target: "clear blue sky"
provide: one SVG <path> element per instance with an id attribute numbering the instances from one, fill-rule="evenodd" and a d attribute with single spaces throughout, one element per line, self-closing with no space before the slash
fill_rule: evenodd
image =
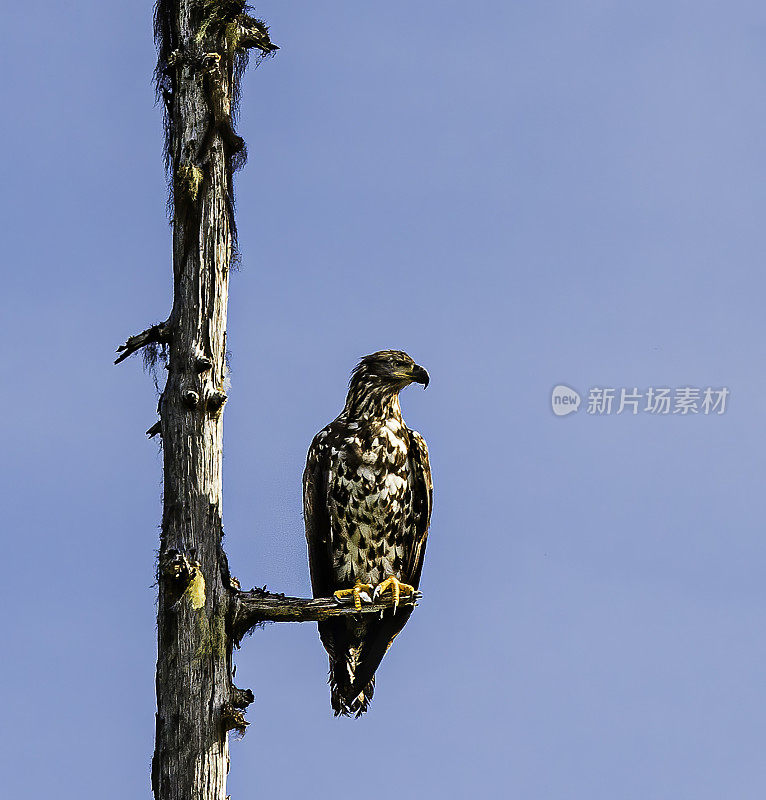
<path id="1" fill-rule="evenodd" d="M 250 162 L 237 181 L 242 267 L 232 280 L 229 337 L 234 381 L 226 412 L 225 525 L 231 565 L 243 584 L 306 595 L 309 588 L 300 506 L 300 476 L 311 435 L 340 411 L 349 370 L 360 355 L 384 347 L 405 348 L 432 373 L 428 392 L 410 388 L 401 399 L 406 419 L 430 441 L 437 500 L 419 607 L 379 671 L 372 712 L 360 722 L 330 717 L 325 655 L 313 626 L 273 626 L 249 639 L 237 655 L 237 682 L 256 691 L 246 739 L 232 744 L 232 797 L 336 799 L 361 786 L 366 798 L 460 798 L 475 793 L 534 800 L 760 800 L 766 791 L 766 652 L 764 494 L 766 127 L 766 8 L 759 2 L 506 2 L 267 2 L 258 7 L 282 50 L 245 78 L 239 131 L 249 143 Z M 0 483 L 3 488 L 3 724 L 0 729 L 4 792 L 9 798 L 148 798 L 154 710 L 154 560 L 160 516 L 160 455 L 143 433 L 155 420 L 156 396 L 137 359 L 112 367 L 115 345 L 169 312 L 171 284 L 160 122 L 150 82 L 154 60 L 150 3 L 38 2 L 8 6 L 2 31 L 4 280 L 0 299 L 4 405 Z M 575 387 L 727 386 L 732 394 L 723 416 L 553 416 L 549 392 L 559 382 Z"/>

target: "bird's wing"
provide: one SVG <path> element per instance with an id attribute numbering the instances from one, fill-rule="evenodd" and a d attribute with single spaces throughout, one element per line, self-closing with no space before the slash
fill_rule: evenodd
<path id="1" fill-rule="evenodd" d="M 315 597 L 332 597 L 334 591 L 339 588 L 333 572 L 333 522 L 328 501 L 328 496 L 332 446 L 339 432 L 334 423 L 316 435 L 309 450 L 303 478 L 304 498 L 304 517 L 313 595 Z M 343 619 L 333 619 L 318 623 L 318 633 L 330 659 L 330 679 L 333 707 L 336 713 L 349 713 L 354 695 L 349 692 L 354 673 L 349 667 L 349 654 L 360 645 L 360 631 L 355 630 L 358 626 Z M 361 710 L 367 709 L 366 702 Z M 372 693 L 370 688 L 368 700 Z"/>
<path id="2" fill-rule="evenodd" d="M 332 575 L 332 533 L 327 501 L 327 490 L 330 446 L 326 443 L 329 438 L 329 429 L 324 429 L 314 438 L 308 453 L 306 466 L 303 477 L 303 496 L 305 528 L 312 586 L 314 597 L 328 597 L 334 589 Z"/>
<path id="3" fill-rule="evenodd" d="M 409 457 L 411 469 L 411 486 L 413 497 L 414 537 L 409 546 L 403 571 L 403 581 L 417 588 L 420 580 L 428 535 L 433 499 L 433 485 L 427 445 L 421 435 L 416 431 L 411 431 Z"/>

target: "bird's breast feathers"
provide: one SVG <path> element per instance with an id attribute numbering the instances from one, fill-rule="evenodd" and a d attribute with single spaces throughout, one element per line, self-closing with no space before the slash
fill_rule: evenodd
<path id="1" fill-rule="evenodd" d="M 348 422 L 334 437 L 331 433 L 324 440 L 329 450 L 327 461 L 327 497 L 330 520 L 334 577 L 340 586 L 360 579 L 366 582 L 379 582 L 391 575 L 399 577 L 404 560 L 407 539 L 414 534 L 409 457 L 410 431 L 398 419 L 390 418 L 363 425 Z"/>

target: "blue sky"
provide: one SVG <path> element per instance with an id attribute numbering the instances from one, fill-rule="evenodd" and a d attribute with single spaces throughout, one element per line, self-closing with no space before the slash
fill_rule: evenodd
<path id="1" fill-rule="evenodd" d="M 315 3 L 260 3 L 281 51 L 245 78 L 239 130 L 249 144 L 250 162 L 236 180 L 242 266 L 232 280 L 229 335 L 233 383 L 225 419 L 225 529 L 231 568 L 243 583 L 306 596 L 309 586 L 300 507 L 300 477 L 309 440 L 342 406 L 348 372 L 360 355 L 385 347 L 404 348 L 432 374 L 427 393 L 411 388 L 401 397 L 406 420 L 429 441 L 437 491 L 421 603 L 382 665 L 372 711 L 361 721 L 335 720 L 330 715 L 325 656 L 312 625 L 274 625 L 249 639 L 237 655 L 237 683 L 256 691 L 247 737 L 233 744 L 229 791 L 235 797 L 332 798 L 361 785 L 367 798 L 459 798 L 482 793 L 539 800 L 760 800 L 766 790 L 766 711 L 764 614 L 764 271 L 766 10 L 756 2 L 438 2 Z M 150 4 L 58 3 L 41 0 L 6 9 L 2 37 L 4 279 L 0 352 L 6 378 L 0 480 L 4 490 L 4 722 L 0 735 L 7 794 L 16 797 L 148 797 L 154 714 L 155 591 L 152 585 L 160 515 L 160 454 L 142 434 L 155 420 L 156 395 L 137 358 L 113 368 L 113 350 L 126 336 L 166 317 L 171 302 L 170 242 L 161 159 L 161 119 L 150 83 L 154 60 Z M 552 415 L 549 394 L 558 382 L 574 387 L 727 386 L 731 394 L 725 415 Z"/>

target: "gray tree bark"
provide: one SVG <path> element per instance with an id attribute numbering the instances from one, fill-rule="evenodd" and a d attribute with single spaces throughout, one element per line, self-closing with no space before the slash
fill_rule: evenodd
<path id="1" fill-rule="evenodd" d="M 250 48 L 266 53 L 279 49 L 270 42 L 266 26 L 248 14 L 244 0 L 157 0 L 154 29 L 158 47 L 157 91 L 165 107 L 166 161 L 170 182 L 173 235 L 174 298 L 169 319 L 131 337 L 118 350 L 117 364 L 141 349 L 152 364 L 160 347 L 166 359 L 167 380 L 159 401 L 159 420 L 146 433 L 163 437 L 164 500 L 158 568 L 158 629 L 156 742 L 152 766 L 152 787 L 156 800 L 226 800 L 226 780 L 229 764 L 228 730 L 245 731 L 244 709 L 255 699 L 251 691 L 238 689 L 232 683 L 232 649 L 252 627 L 266 621 L 309 621 L 358 612 L 329 599 L 288 598 L 258 590 L 243 592 L 230 574 L 222 542 L 222 465 L 223 409 L 226 399 L 226 324 L 230 268 L 236 237 L 233 209 L 233 172 L 244 162 L 244 142 L 234 132 L 232 121 L 240 77 Z M 381 613 L 384 603 L 364 607 L 363 613 Z"/>
<path id="2" fill-rule="evenodd" d="M 172 157 L 174 301 L 168 324 L 168 377 L 159 406 L 164 458 L 164 502 L 159 563 L 159 576 L 156 744 L 152 768 L 152 787 L 157 800 L 225 800 L 229 755 L 225 709 L 232 703 L 231 661 L 232 649 L 226 630 L 230 607 L 228 571 L 222 549 L 222 452 L 226 322 L 230 266 L 233 245 L 229 198 L 231 174 L 222 132 L 216 129 L 214 92 L 230 105 L 231 88 L 221 67 L 221 55 L 210 36 L 200 36 L 199 4 L 179 0 L 172 24 L 175 29 L 168 98 Z"/>
<path id="3" fill-rule="evenodd" d="M 174 302 L 168 320 L 129 339 L 119 351 L 118 362 L 146 345 L 166 348 L 168 374 L 159 405 L 160 422 L 147 432 L 162 435 L 164 462 L 164 502 L 158 573 L 158 631 L 156 744 L 152 767 L 152 786 L 156 800 L 225 800 L 229 758 L 227 732 L 233 728 L 244 729 L 243 709 L 253 699 L 250 692 L 237 690 L 232 683 L 234 590 L 222 544 L 222 464 L 223 406 L 226 400 L 226 323 L 230 267 L 236 236 L 233 214 L 233 171 L 244 155 L 244 142 L 233 132 L 232 109 L 248 48 L 273 51 L 265 26 L 248 14 L 243 0 L 157 0 L 155 30 L 158 48 L 157 89 L 166 109 L 166 158 L 172 190 Z"/>

